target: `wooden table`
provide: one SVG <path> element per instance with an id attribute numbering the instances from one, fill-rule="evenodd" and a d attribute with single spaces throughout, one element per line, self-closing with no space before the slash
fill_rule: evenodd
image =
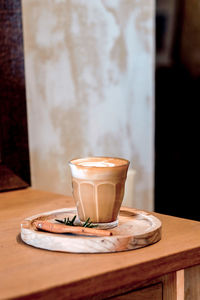
<path id="1" fill-rule="evenodd" d="M 162 221 L 163 227 L 162 240 L 155 244 L 141 249 L 123 252 L 103 254 L 74 254 L 48 251 L 35 248 L 24 244 L 20 238 L 20 224 L 23 219 L 29 216 L 59 208 L 74 206 L 72 198 L 47 192 L 29 189 L 0 193 L 0 299 L 11 299 L 16 298 L 27 299 L 103 299 L 111 297 L 115 299 L 150 299 L 154 300 L 161 299 L 168 300 L 179 299 L 184 299 L 200 300 L 200 222 L 192 221 L 159 214 L 154 214 Z"/>

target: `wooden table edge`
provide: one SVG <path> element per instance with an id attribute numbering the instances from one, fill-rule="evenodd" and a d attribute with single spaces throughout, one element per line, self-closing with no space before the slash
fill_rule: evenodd
<path id="1" fill-rule="evenodd" d="M 150 261 L 127 267 L 116 269 L 113 271 L 106 272 L 95 276 L 86 278 L 68 283 L 52 287 L 29 294 L 19 295 L 13 299 L 51 299 L 59 295 L 64 295 L 71 300 L 76 299 L 85 299 L 102 299 L 105 297 L 110 297 L 114 295 L 113 290 L 133 290 L 147 285 L 155 279 L 168 274 L 200 264 L 200 246 L 189 250 L 170 255 L 166 257 L 164 256 Z"/>

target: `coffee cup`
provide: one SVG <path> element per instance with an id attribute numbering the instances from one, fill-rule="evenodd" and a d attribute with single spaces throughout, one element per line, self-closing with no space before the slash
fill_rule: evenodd
<path id="1" fill-rule="evenodd" d="M 103 228 L 111 228 L 117 226 L 118 222 L 118 214 L 123 200 L 126 178 L 129 165 L 129 161 L 123 158 L 107 157 L 88 157 L 84 158 L 72 159 L 69 164 L 71 170 L 73 195 L 76 204 L 79 220 L 84 223 L 89 218 L 91 222 Z"/>

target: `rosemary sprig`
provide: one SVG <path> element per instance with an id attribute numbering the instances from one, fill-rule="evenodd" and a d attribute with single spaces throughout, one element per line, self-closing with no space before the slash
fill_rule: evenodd
<path id="1" fill-rule="evenodd" d="M 54 220 L 56 221 L 63 224 L 71 226 L 77 226 L 74 223 L 74 222 L 76 218 L 76 214 L 72 219 L 71 221 L 68 216 L 67 220 L 65 217 L 64 220 L 60 220 L 56 219 Z M 88 218 L 82 226 L 82 227 L 93 228 L 97 227 L 98 226 L 91 223 L 93 222 L 90 222 L 90 218 Z"/>
<path id="2" fill-rule="evenodd" d="M 93 228 L 97 227 L 98 226 L 91 223 L 93 222 L 90 222 L 90 218 L 88 218 L 82 226 L 84 227 Z"/>
<path id="3" fill-rule="evenodd" d="M 90 218 L 88 218 L 82 226 L 84 227 L 88 227 Z"/>
<path id="4" fill-rule="evenodd" d="M 76 218 L 76 214 L 71 221 L 68 216 L 67 220 L 65 217 L 64 220 L 60 220 L 56 219 L 54 220 L 56 221 L 63 224 L 71 226 L 75 226 L 74 223 L 74 222 Z"/>

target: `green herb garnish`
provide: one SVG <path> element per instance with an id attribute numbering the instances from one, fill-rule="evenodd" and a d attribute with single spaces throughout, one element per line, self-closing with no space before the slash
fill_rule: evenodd
<path id="1" fill-rule="evenodd" d="M 84 227 L 93 228 L 97 227 L 97 225 L 93 225 L 91 221 L 90 223 L 90 218 L 88 218 L 82 226 Z"/>
<path id="2" fill-rule="evenodd" d="M 54 220 L 56 221 L 63 224 L 70 226 L 77 226 L 74 223 L 74 222 L 76 218 L 76 214 L 72 219 L 71 221 L 68 216 L 67 220 L 65 217 L 64 220 L 60 220 L 56 219 Z M 83 225 L 80 225 L 83 227 L 94 228 L 98 226 L 91 223 L 93 222 L 90 222 L 90 218 L 88 218 Z"/>

